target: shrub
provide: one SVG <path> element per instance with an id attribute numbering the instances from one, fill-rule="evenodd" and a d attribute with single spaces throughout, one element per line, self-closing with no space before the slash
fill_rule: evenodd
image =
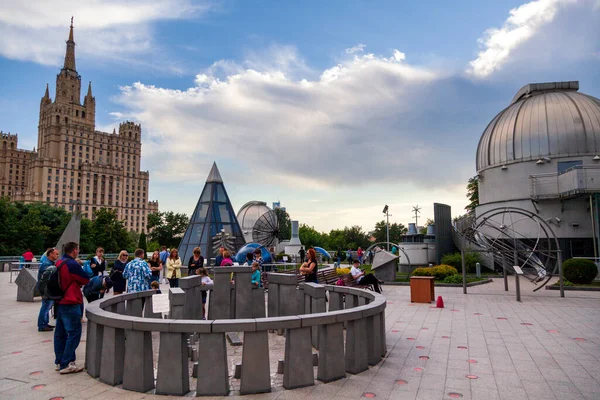
<path id="1" fill-rule="evenodd" d="M 279 252 L 281 253 L 275 255 L 275 261 L 279 262 L 283 261 L 283 257 L 286 256 L 287 258 L 287 262 L 291 262 L 292 258 L 287 254 L 283 252 Z"/>
<path id="2" fill-rule="evenodd" d="M 417 276 L 433 276 L 437 280 L 444 280 L 446 277 L 458 274 L 458 271 L 454 267 L 447 265 L 441 265 L 431 267 L 427 267 L 417 268 L 413 271 L 412 275 Z"/>
<path id="3" fill-rule="evenodd" d="M 456 253 L 447 254 L 443 256 L 441 260 L 441 264 L 449 265 L 455 268 L 458 272 L 462 272 L 462 261 L 460 252 L 454 252 Z M 477 253 L 465 252 L 465 263 L 468 273 L 475 273 L 476 269 L 475 263 L 480 262 L 480 255 Z"/>
<path id="4" fill-rule="evenodd" d="M 336 271 L 337 274 L 340 275 L 346 275 L 350 273 L 350 268 L 337 268 Z"/>
<path id="5" fill-rule="evenodd" d="M 598 273 L 598 269 L 596 265 L 593 261 L 585 259 L 576 259 L 572 258 L 567 260 L 563 263 L 563 273 L 565 278 L 571 282 L 577 284 L 588 284 L 592 282 Z"/>
<path id="6" fill-rule="evenodd" d="M 443 281 L 444 283 L 453 284 L 463 284 L 462 275 L 458 274 L 455 275 L 451 275 L 446 277 Z"/>

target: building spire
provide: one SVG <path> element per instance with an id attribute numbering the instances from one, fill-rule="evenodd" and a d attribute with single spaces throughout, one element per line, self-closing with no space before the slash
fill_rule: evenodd
<path id="1" fill-rule="evenodd" d="M 89 98 L 93 97 L 92 94 L 92 88 L 91 81 L 89 81 L 88 91 L 86 97 L 91 97 Z"/>
<path id="2" fill-rule="evenodd" d="M 45 93 L 44 98 L 44 99 L 48 99 L 50 98 L 49 93 L 49 87 L 47 82 Z"/>
<path id="3" fill-rule="evenodd" d="M 74 71 L 76 71 L 75 56 L 75 45 L 73 31 L 73 18 L 72 16 L 71 21 L 69 36 L 66 47 L 66 51 L 63 69 Z"/>

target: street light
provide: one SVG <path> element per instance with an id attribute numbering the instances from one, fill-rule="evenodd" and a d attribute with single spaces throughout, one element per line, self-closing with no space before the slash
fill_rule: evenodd
<path id="1" fill-rule="evenodd" d="M 386 214 L 387 221 L 386 225 L 387 241 L 387 249 L 389 252 L 389 240 L 390 242 L 389 233 L 389 208 L 386 204 L 383 210 L 383 213 Z"/>

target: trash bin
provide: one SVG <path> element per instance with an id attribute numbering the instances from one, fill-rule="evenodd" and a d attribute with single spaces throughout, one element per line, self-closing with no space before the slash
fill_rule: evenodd
<path id="1" fill-rule="evenodd" d="M 411 303 L 430 303 L 435 300 L 434 285 L 434 277 L 424 276 L 411 276 L 410 279 Z"/>

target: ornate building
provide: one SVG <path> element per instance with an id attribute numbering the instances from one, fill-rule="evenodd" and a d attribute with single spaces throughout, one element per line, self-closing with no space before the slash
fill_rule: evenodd
<path id="1" fill-rule="evenodd" d="M 95 102 L 90 81 L 84 100 L 81 104 L 81 78 L 76 69 L 73 27 L 71 23 L 63 67 L 57 76 L 54 102 L 50 97 L 48 85 L 40 103 L 37 152 L 17 149 L 17 135 L 0 133 L 0 196 L 9 196 L 12 201 L 43 202 L 72 211 L 75 203 L 80 201 L 82 215 L 90 219 L 94 219 L 94 212 L 102 207 L 116 210 L 119 218 L 123 220 L 127 229 L 141 232 L 146 230 L 147 214 L 158 211 L 158 201 L 148 201 L 149 175 L 148 171 L 140 171 L 141 151 L 141 126 L 132 122 L 120 123 L 118 132 L 107 133 L 95 130 Z"/>

